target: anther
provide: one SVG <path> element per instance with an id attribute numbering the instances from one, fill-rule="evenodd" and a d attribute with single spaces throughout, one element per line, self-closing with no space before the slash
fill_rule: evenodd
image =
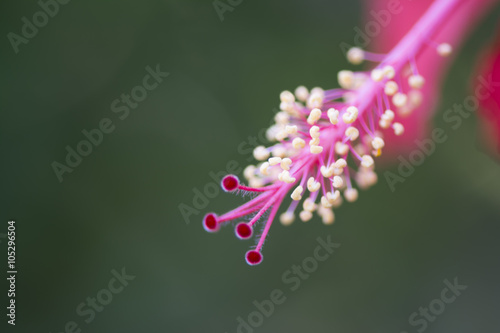
<path id="1" fill-rule="evenodd" d="M 383 68 L 383 70 L 384 76 L 388 79 L 393 79 L 395 75 L 395 70 L 393 66 L 388 65 Z"/>
<path id="2" fill-rule="evenodd" d="M 319 138 L 320 136 L 320 130 L 318 126 L 313 126 L 311 127 L 309 132 L 311 137 L 314 138 Z"/>
<path id="3" fill-rule="evenodd" d="M 344 183 L 342 177 L 338 176 L 334 176 L 332 182 L 333 186 L 336 188 L 340 188 L 342 187 Z"/>
<path id="4" fill-rule="evenodd" d="M 383 80 L 384 78 L 384 71 L 382 69 L 376 68 L 371 71 L 371 76 L 372 80 L 378 82 Z"/>
<path id="5" fill-rule="evenodd" d="M 328 109 L 327 114 L 331 124 L 335 124 L 334 125 L 338 123 L 339 111 L 333 108 L 329 108 L 331 109 Z"/>
<path id="6" fill-rule="evenodd" d="M 270 154 L 268 150 L 263 146 L 257 146 L 253 151 L 253 155 L 255 159 L 261 161 L 266 160 L 269 156 Z"/>
<path id="7" fill-rule="evenodd" d="M 273 166 L 281 163 L 281 157 L 270 157 L 268 160 L 270 166 Z"/>
<path id="8" fill-rule="evenodd" d="M 450 44 L 446 43 L 442 43 L 438 45 L 437 50 L 438 54 L 443 57 L 448 57 L 452 52 L 452 48 Z"/>
<path id="9" fill-rule="evenodd" d="M 280 167 L 284 170 L 290 170 L 290 165 L 292 164 L 292 160 L 289 158 L 285 158 L 281 160 Z"/>
<path id="10" fill-rule="evenodd" d="M 388 81 L 385 85 L 384 90 L 385 94 L 389 96 L 393 96 L 398 90 L 398 84 L 394 81 Z"/>
<path id="11" fill-rule="evenodd" d="M 374 163 L 374 162 L 373 158 L 369 155 L 363 155 L 362 158 L 361 164 L 362 166 L 367 168 L 371 167 Z"/>
<path id="12" fill-rule="evenodd" d="M 296 134 L 298 130 L 297 126 L 295 125 L 286 125 L 285 128 L 285 132 L 290 135 L 292 134 Z"/>
<path id="13" fill-rule="evenodd" d="M 292 191 L 291 197 L 293 200 L 298 201 L 302 199 L 303 187 L 299 185 L 293 192 Z"/>
<path id="14" fill-rule="evenodd" d="M 371 144 L 374 149 L 382 149 L 384 147 L 385 143 L 383 139 L 379 137 L 375 137 L 372 141 Z"/>
<path id="15" fill-rule="evenodd" d="M 407 100 L 407 96 L 403 93 L 397 93 L 393 96 L 392 100 L 393 104 L 397 107 L 402 107 L 406 104 Z"/>
<path id="16" fill-rule="evenodd" d="M 352 47 L 347 53 L 347 60 L 351 63 L 355 65 L 361 64 L 363 62 L 364 58 L 364 51 L 360 48 L 356 47 Z"/>
<path id="17" fill-rule="evenodd" d="M 355 106 L 349 106 L 346 110 L 344 114 L 342 116 L 344 123 L 349 124 L 353 123 L 357 118 L 358 116 L 359 111 L 358 110 Z"/>
<path id="18" fill-rule="evenodd" d="M 295 214 L 294 216 L 293 212 L 285 212 L 280 215 L 280 221 L 282 225 L 287 226 L 293 223 L 295 219 Z"/>
<path id="19" fill-rule="evenodd" d="M 308 89 L 304 86 L 300 86 L 295 89 L 295 95 L 299 101 L 305 102 L 307 99 L 309 95 L 309 93 Z"/>
<path id="20" fill-rule="evenodd" d="M 323 147 L 318 145 L 314 145 L 310 147 L 310 152 L 313 154 L 319 154 L 323 151 Z"/>
<path id="21" fill-rule="evenodd" d="M 359 130 L 356 128 L 351 126 L 346 129 L 345 134 L 349 139 L 351 141 L 352 141 L 356 140 L 359 136 Z"/>
<path id="22" fill-rule="evenodd" d="M 392 127 L 393 127 L 395 135 L 399 136 L 403 134 L 404 132 L 404 126 L 400 123 L 394 123 Z"/>
<path id="23" fill-rule="evenodd" d="M 297 149 L 301 149 L 305 147 L 305 141 L 301 138 L 294 138 L 292 142 L 292 144 L 293 148 Z"/>
<path id="24" fill-rule="evenodd" d="M 312 217 L 312 213 L 310 211 L 304 210 L 299 213 L 299 215 L 300 219 L 304 222 L 308 222 Z"/>
<path id="25" fill-rule="evenodd" d="M 265 162 L 263 163 L 262 163 L 260 167 L 260 171 L 262 175 L 268 175 L 268 169 L 270 165 L 269 162 Z"/>
<path id="26" fill-rule="evenodd" d="M 344 191 L 344 195 L 345 199 L 349 202 L 353 202 L 357 200 L 358 196 L 358 191 L 354 188 L 349 188 Z"/>
<path id="27" fill-rule="evenodd" d="M 281 102 L 287 103 L 291 103 L 295 102 L 295 96 L 289 91 L 283 91 L 282 93 L 281 91 L 280 98 Z"/>
<path id="28" fill-rule="evenodd" d="M 321 114 L 322 114 L 321 110 L 317 108 L 313 108 L 315 109 L 312 109 L 307 119 L 308 124 L 313 125 L 321 118 Z"/>
<path id="29" fill-rule="evenodd" d="M 348 145 L 341 142 L 342 141 L 337 141 L 335 144 L 335 152 L 339 155 L 343 156 L 343 155 L 347 154 L 348 150 L 349 150 L 349 146 Z"/>
<path id="30" fill-rule="evenodd" d="M 354 79 L 354 75 L 352 71 L 344 70 L 340 70 L 342 71 L 339 71 L 337 76 L 339 84 L 342 88 L 346 89 L 350 89 L 353 87 Z"/>
<path id="31" fill-rule="evenodd" d="M 315 192 L 319 190 L 321 186 L 321 184 L 319 182 L 315 181 L 314 177 L 310 177 L 307 182 L 307 187 L 310 192 Z"/>
<path id="32" fill-rule="evenodd" d="M 408 78 L 408 82 L 411 88 L 419 89 L 422 88 L 425 82 L 425 79 L 420 75 L 412 75 Z"/>

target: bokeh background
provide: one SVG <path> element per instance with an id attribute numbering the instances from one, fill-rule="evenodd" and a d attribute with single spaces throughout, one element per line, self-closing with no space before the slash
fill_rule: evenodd
<path id="1" fill-rule="evenodd" d="M 242 257 L 251 243 L 238 241 L 229 227 L 214 235 L 205 233 L 200 220 L 207 211 L 225 212 L 244 200 L 222 192 L 186 221 L 178 210 L 181 203 L 192 205 L 194 191 L 213 181 L 208 172 L 224 171 L 228 160 L 247 165 L 251 154 L 238 152 L 238 145 L 268 126 L 282 89 L 293 89 L 298 85 L 336 87 L 336 72 L 348 67 L 339 48 L 340 42 L 352 43 L 355 26 L 361 23 L 362 5 L 361 1 L 244 1 L 220 21 L 211 1 L 111 0 L 106 1 L 73 1 L 61 7 L 59 13 L 15 54 L 6 36 L 1 43 L 0 111 L 0 232 L 5 232 L 9 218 L 17 221 L 17 326 L 8 326 L 2 312 L 1 332 L 64 332 L 66 323 L 74 320 L 82 332 L 236 332 L 238 315 L 246 318 L 255 308 L 252 301 L 268 299 L 272 289 L 282 289 L 288 299 L 254 332 L 417 332 L 408 323 L 409 315 L 439 296 L 446 278 L 469 286 L 425 331 L 429 332 L 491 332 L 500 330 L 499 299 L 500 166 L 480 148 L 476 117 L 469 117 L 456 132 L 442 121 L 442 111 L 469 96 L 469 82 L 478 51 L 492 36 L 500 14 L 498 7 L 481 22 L 454 63 L 443 87 L 442 100 L 433 125 L 446 129 L 449 138 L 393 193 L 384 181 L 362 194 L 358 202 L 338 209 L 334 226 L 324 226 L 316 216 L 311 222 L 284 227 L 276 222 L 264 249 L 265 261 L 258 267 L 248 267 Z M 60 183 L 51 168 L 52 161 L 64 162 L 67 144 L 74 148 L 83 137 L 81 131 L 96 128 L 102 118 L 111 118 L 116 128 Z M 329 235 L 342 246 L 292 293 L 280 277 L 286 270 L 312 254 L 318 236 Z M 170 74 L 124 121 L 111 111 L 110 103 L 142 82 L 146 66 L 157 66 Z M 113 271 L 123 269 L 136 278 L 87 324 L 75 311 L 78 305 L 108 286 Z M 20 32 L 23 16 L 29 17 L 41 9 L 35 1 L 1 1 L 1 33 Z M 0 276 L 5 277 L 6 241 L 0 238 Z M 5 310 L 7 285 L 2 277 L 0 295 Z"/>

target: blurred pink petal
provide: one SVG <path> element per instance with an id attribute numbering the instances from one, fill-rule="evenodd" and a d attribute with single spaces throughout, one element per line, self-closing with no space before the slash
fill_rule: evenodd
<path id="1" fill-rule="evenodd" d="M 384 152 L 384 156 L 403 153 L 415 147 L 414 140 L 428 136 L 428 131 L 434 111 L 438 105 L 443 77 L 452 61 L 452 57 L 435 57 L 435 49 L 427 48 L 418 57 L 416 61 L 419 72 L 426 79 L 426 83 L 422 89 L 424 100 L 421 106 L 410 114 L 407 118 L 401 121 L 405 128 L 405 135 L 397 139 L 398 143 L 391 146 Z M 428 0 L 410 1 L 378 0 L 366 1 L 367 11 L 365 22 L 376 21 L 374 14 L 390 9 L 391 4 L 398 3 L 401 8 L 400 13 L 391 15 L 390 20 L 386 27 L 382 27 L 379 34 L 373 38 L 367 49 L 382 53 L 387 52 L 402 38 L 434 1 Z M 472 31 L 475 24 L 497 0 L 469 0 L 464 2 L 454 14 L 449 17 L 445 25 L 434 38 L 434 42 L 440 43 L 445 42 L 452 45 L 454 53 L 458 53 L 461 45 Z M 397 142 L 392 138 L 387 138 L 392 142 Z"/>
<path id="2" fill-rule="evenodd" d="M 493 43 L 487 49 L 479 59 L 479 64 L 478 77 L 492 82 L 490 91 L 485 91 L 485 98 L 479 98 L 480 104 L 480 110 L 481 124 L 482 128 L 481 133 L 485 142 L 487 147 L 500 158 L 500 32 Z M 476 90 L 482 84 L 477 78 L 474 83 Z"/>

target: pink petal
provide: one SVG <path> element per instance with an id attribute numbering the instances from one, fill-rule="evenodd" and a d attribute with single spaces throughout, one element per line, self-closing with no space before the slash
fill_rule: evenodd
<path id="1" fill-rule="evenodd" d="M 452 57 L 445 58 L 437 57 L 434 49 L 429 48 L 416 59 L 419 72 L 424 76 L 426 82 L 422 90 L 425 97 L 421 106 L 402 122 L 405 128 L 405 135 L 398 138 L 399 146 L 393 145 L 384 152 L 385 156 L 403 153 L 415 147 L 414 140 L 428 136 L 430 120 L 439 102 L 442 79 L 452 61 Z M 387 12 L 391 3 L 399 3 L 399 14 L 391 14 L 386 27 L 382 27 L 379 34 L 374 36 L 367 48 L 376 52 L 388 52 L 407 32 L 426 10 L 433 1 L 429 0 L 410 1 L 378 0 L 371 0 L 365 2 L 368 10 L 365 22 L 378 22 L 375 13 Z M 468 36 L 469 32 L 476 22 L 496 0 L 468 0 L 463 3 L 454 15 L 447 20 L 445 26 L 435 38 L 434 42 L 441 43 L 446 42 L 453 46 L 454 53 L 458 53 L 460 46 Z M 390 142 L 395 142 L 394 138 L 390 138 Z"/>
<path id="2" fill-rule="evenodd" d="M 473 83 L 478 98 L 480 103 L 480 113 L 482 130 L 480 131 L 487 146 L 490 150 L 500 156 L 500 33 L 497 38 L 480 57 L 478 75 Z M 485 87 L 484 80 L 494 82 Z M 492 90 L 488 90 L 480 87 L 490 88 Z"/>

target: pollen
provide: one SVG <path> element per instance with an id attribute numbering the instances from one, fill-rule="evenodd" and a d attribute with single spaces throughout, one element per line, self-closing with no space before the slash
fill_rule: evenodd
<path id="1" fill-rule="evenodd" d="M 400 123 L 394 123 L 392 127 L 393 127 L 395 135 L 399 136 L 403 134 L 404 132 L 404 126 Z"/>
<path id="2" fill-rule="evenodd" d="M 423 98 L 422 92 L 418 90 L 411 90 L 408 94 L 408 99 L 409 103 L 412 108 L 416 108 L 420 106 L 422 104 Z"/>
<path id="3" fill-rule="evenodd" d="M 289 122 L 290 118 L 290 115 L 285 112 L 281 111 L 277 113 L 276 114 L 274 118 L 275 122 L 280 125 L 285 125 Z"/>
<path id="4" fill-rule="evenodd" d="M 287 125 L 285 128 L 285 132 L 289 135 L 296 134 L 298 130 L 298 127 L 295 125 Z"/>
<path id="5" fill-rule="evenodd" d="M 338 123 L 339 111 L 333 108 L 329 108 L 327 112 L 327 115 L 329 119 L 331 124 L 335 125 Z"/>
<path id="6" fill-rule="evenodd" d="M 314 179 L 314 177 L 310 177 L 307 182 L 307 187 L 310 192 L 314 192 L 318 191 L 321 187 L 321 184 Z"/>
<path id="7" fill-rule="evenodd" d="M 355 202 L 358 198 L 358 191 L 354 188 L 349 188 L 344 191 L 344 195 L 345 199 L 349 202 Z"/>
<path id="8" fill-rule="evenodd" d="M 281 163 L 282 158 L 280 157 L 270 157 L 268 160 L 270 166 L 273 166 Z"/>
<path id="9" fill-rule="evenodd" d="M 303 139 L 296 137 L 298 138 L 293 139 L 292 144 L 293 148 L 297 149 L 301 149 L 305 147 L 305 141 Z"/>
<path id="10" fill-rule="evenodd" d="M 304 86 L 300 86 L 295 89 L 295 95 L 298 100 L 303 102 L 307 101 L 308 95 L 309 97 L 309 92 L 307 88 Z"/>
<path id="11" fill-rule="evenodd" d="M 371 167 L 374 163 L 374 162 L 373 158 L 369 155 L 363 155 L 361 164 L 362 166 L 367 168 Z"/>
<path id="12" fill-rule="evenodd" d="M 292 177 L 289 172 L 290 171 L 284 170 L 278 175 L 278 178 L 279 180 L 290 184 L 295 182 L 296 180 L 296 178 Z"/>
<path id="13" fill-rule="evenodd" d="M 320 128 L 317 126 L 312 126 L 309 131 L 310 135 L 313 139 L 319 139 L 320 135 Z"/>
<path id="14" fill-rule="evenodd" d="M 359 113 L 358 109 L 354 106 L 351 106 L 347 108 L 345 112 L 342 116 L 342 121 L 343 119 L 344 123 L 349 124 L 353 123 L 357 118 Z"/>
<path id="15" fill-rule="evenodd" d="M 337 76 L 339 84 L 342 88 L 346 89 L 350 89 L 353 87 L 354 83 L 354 75 L 352 71 L 344 70 L 340 71 L 339 71 Z"/>
<path id="16" fill-rule="evenodd" d="M 304 200 L 303 205 L 304 210 L 311 212 L 313 212 L 316 210 L 317 206 L 317 205 L 312 198 L 308 198 Z"/>
<path id="17" fill-rule="evenodd" d="M 326 197 L 328 201 L 331 205 L 333 205 L 339 200 L 340 196 L 340 192 L 337 190 L 333 192 L 335 193 L 329 192 L 326 193 Z"/>
<path id="18" fill-rule="evenodd" d="M 407 98 L 406 94 L 397 92 L 399 93 L 397 93 L 395 94 L 392 99 L 393 104 L 397 107 L 402 107 L 406 104 L 407 100 Z"/>
<path id="19" fill-rule="evenodd" d="M 280 215 L 280 221 L 282 225 L 286 226 L 290 225 L 294 222 L 295 218 L 295 215 L 291 212 L 285 212 Z"/>
<path id="20" fill-rule="evenodd" d="M 384 93 L 388 96 L 393 96 L 398 90 L 398 84 L 394 81 L 387 81 L 384 88 Z"/>
<path id="21" fill-rule="evenodd" d="M 270 165 L 269 162 L 265 162 L 261 164 L 260 168 L 259 168 L 262 175 L 268 175 L 268 169 Z"/>
<path id="22" fill-rule="evenodd" d="M 270 154 L 268 150 L 263 146 L 257 146 L 253 151 L 253 155 L 255 159 L 259 161 L 263 161 L 267 159 L 268 158 Z"/>
<path id="23" fill-rule="evenodd" d="M 385 143 L 383 139 L 379 137 L 375 137 L 372 141 L 371 144 L 374 149 L 380 149 L 384 147 Z"/>
<path id="24" fill-rule="evenodd" d="M 248 165 L 244 170 L 244 177 L 248 180 L 252 179 L 255 175 L 255 173 L 256 167 L 253 165 Z"/>
<path id="25" fill-rule="evenodd" d="M 296 201 L 300 201 L 302 199 L 303 187 L 299 185 L 295 189 L 292 193 L 291 196 L 292 199 Z"/>
<path id="26" fill-rule="evenodd" d="M 444 57 L 448 57 L 452 52 L 452 48 L 450 44 L 446 43 L 442 43 L 437 46 L 437 51 L 440 56 Z"/>
<path id="27" fill-rule="evenodd" d="M 371 71 L 371 77 L 373 81 L 378 82 L 383 80 L 384 78 L 384 70 L 382 69 L 376 68 Z"/>
<path id="28" fill-rule="evenodd" d="M 338 155 L 342 155 L 340 156 L 346 155 L 349 150 L 349 146 L 348 145 L 343 143 L 339 141 L 338 140 L 335 144 L 335 151 Z"/>
<path id="29" fill-rule="evenodd" d="M 322 220 L 323 224 L 328 225 L 333 224 L 335 220 L 335 216 L 334 213 L 331 209 L 324 207 L 319 207 L 318 210 L 318 216 L 319 214 L 322 218 Z"/>
<path id="30" fill-rule="evenodd" d="M 306 210 L 304 210 L 299 213 L 299 218 L 304 222 L 308 222 L 312 217 L 313 216 L 311 212 Z"/>
<path id="31" fill-rule="evenodd" d="M 317 108 L 313 108 L 315 109 L 312 109 L 307 119 L 308 124 L 313 125 L 321 118 L 321 114 L 322 114 L 321 110 Z"/>
<path id="32" fill-rule="evenodd" d="M 339 159 L 335 162 L 335 166 L 336 168 L 340 168 L 341 169 L 346 167 L 347 165 L 347 161 L 346 163 L 345 159 L 341 158 Z"/>
<path id="33" fill-rule="evenodd" d="M 338 176 L 334 176 L 332 181 L 332 185 L 336 188 L 340 188 L 344 185 L 344 181 L 343 181 L 342 177 Z"/>
<path id="34" fill-rule="evenodd" d="M 292 160 L 289 158 L 284 158 L 280 163 L 280 167 L 284 170 L 290 170 L 290 167 L 292 163 Z"/>
<path id="35" fill-rule="evenodd" d="M 425 82 L 425 79 L 420 75 L 411 75 L 408 79 L 409 86 L 415 89 L 421 89 L 423 86 Z"/>
<path id="36" fill-rule="evenodd" d="M 357 65 L 362 63 L 364 59 L 364 51 L 360 48 L 356 47 L 352 47 L 347 53 L 347 60 L 352 64 Z"/>
<path id="37" fill-rule="evenodd" d="M 336 167 L 333 165 L 329 165 L 331 166 L 321 166 L 320 171 L 323 177 L 328 178 L 332 177 L 334 173 L 334 168 Z"/>
<path id="38" fill-rule="evenodd" d="M 295 102 L 295 96 L 289 91 L 284 91 L 280 94 L 280 98 L 281 102 L 286 103 L 291 103 Z"/>
<path id="39" fill-rule="evenodd" d="M 329 202 L 327 197 L 326 196 L 322 196 L 320 200 L 321 206 L 327 208 L 333 207 L 331 206 L 333 205 Z"/>
<path id="40" fill-rule="evenodd" d="M 318 154 L 322 153 L 323 149 L 323 147 L 318 145 L 312 145 L 310 148 L 310 152 L 313 154 Z"/>
<path id="41" fill-rule="evenodd" d="M 384 66 L 383 71 L 384 76 L 388 79 L 393 79 L 395 75 L 395 70 L 393 66 L 387 65 L 388 66 Z"/>
<path id="42" fill-rule="evenodd" d="M 345 132 L 346 137 L 348 137 L 350 141 L 352 141 L 356 140 L 359 136 L 359 131 L 357 128 L 350 126 L 352 127 L 348 127 Z"/>
<path id="43" fill-rule="evenodd" d="M 324 94 L 323 90 L 320 88 L 313 88 L 309 97 L 308 98 L 307 102 L 307 106 L 312 109 L 317 108 L 321 108 L 323 104 Z"/>

